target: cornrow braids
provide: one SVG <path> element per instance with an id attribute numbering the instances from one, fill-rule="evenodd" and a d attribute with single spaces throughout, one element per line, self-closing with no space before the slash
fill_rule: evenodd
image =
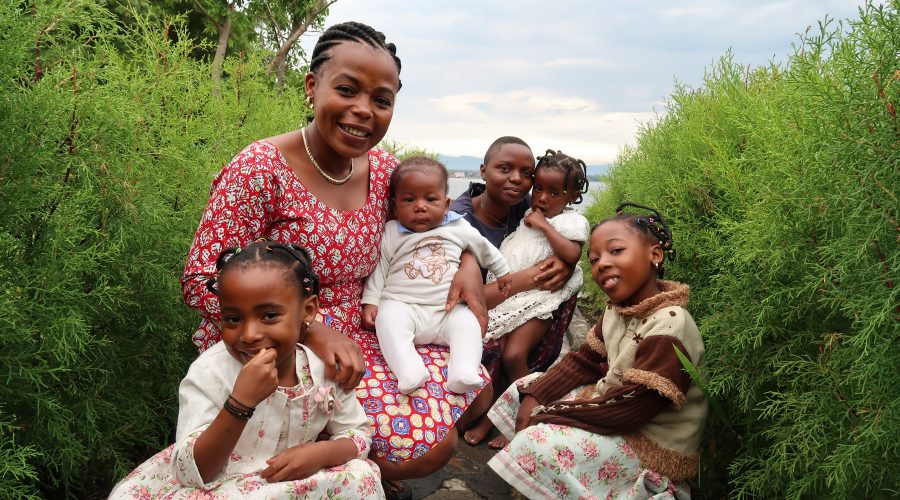
<path id="1" fill-rule="evenodd" d="M 280 265 L 293 271 L 293 275 L 302 294 L 307 295 L 319 295 L 319 279 L 312 269 L 312 263 L 310 253 L 304 248 L 262 239 L 256 241 L 245 247 L 230 247 L 222 251 L 216 261 L 216 275 L 208 280 L 206 284 L 208 290 L 218 295 L 218 281 L 225 272 L 231 269 L 261 263 Z"/>
<path id="2" fill-rule="evenodd" d="M 665 259 L 672 261 L 676 260 L 676 252 L 673 237 L 668 223 L 659 212 L 652 208 L 647 206 L 627 201 L 624 201 L 617 206 L 614 217 L 607 218 L 595 225 L 591 232 L 602 224 L 611 221 L 625 221 L 642 234 L 652 243 L 659 244 L 663 251 L 664 259 L 657 271 L 657 275 L 660 280 L 664 277 L 664 267 Z M 632 211 L 626 211 L 629 207 L 650 213 L 636 213 Z"/>
<path id="3" fill-rule="evenodd" d="M 565 174 L 565 193 L 568 193 L 569 187 L 577 190 L 579 196 L 571 203 L 578 204 L 583 201 L 583 194 L 587 192 L 589 183 L 587 178 L 586 169 L 586 165 L 582 160 L 574 158 L 565 154 L 560 151 L 555 151 L 551 149 L 547 149 L 545 155 L 537 157 L 537 162 L 534 170 L 532 174 L 532 179 L 534 179 L 539 169 L 544 168 L 553 169 L 561 171 Z"/>
<path id="4" fill-rule="evenodd" d="M 374 48 L 385 50 L 393 59 L 397 67 L 399 76 L 401 69 L 401 61 L 396 54 L 396 44 L 386 42 L 386 38 L 384 34 L 365 24 L 353 21 L 349 21 L 331 26 L 320 36 L 313 50 L 309 68 L 312 73 L 317 73 L 318 69 L 330 58 L 330 50 L 335 46 L 345 42 L 352 41 L 366 44 Z M 398 89 L 403 85 L 398 81 Z"/>

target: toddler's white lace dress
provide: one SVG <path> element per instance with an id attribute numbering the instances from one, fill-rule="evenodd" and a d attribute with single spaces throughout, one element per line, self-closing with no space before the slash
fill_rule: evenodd
<path id="1" fill-rule="evenodd" d="M 575 272 L 561 289 L 554 291 L 547 291 L 536 289 L 516 294 L 489 311 L 489 320 L 487 334 L 484 340 L 497 339 L 533 318 L 548 319 L 558 307 L 581 289 L 583 282 L 582 271 L 576 266 Z M 553 255 L 553 250 L 542 232 L 526 226 L 523 221 L 518 228 L 501 243 L 500 250 L 513 272 L 530 267 Z M 569 240 L 583 242 L 588 239 L 590 230 L 587 219 L 568 206 L 560 214 L 547 220 L 554 229 Z M 487 282 L 497 281 L 492 273 L 488 273 Z M 528 210 L 525 217 L 532 211 Z"/>

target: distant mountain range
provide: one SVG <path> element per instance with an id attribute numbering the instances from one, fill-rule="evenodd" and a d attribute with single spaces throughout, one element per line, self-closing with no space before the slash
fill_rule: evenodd
<path id="1" fill-rule="evenodd" d="M 471 171 L 478 172 L 483 159 L 478 157 L 468 156 L 459 156 L 439 155 L 439 159 L 450 171 L 459 170 Z M 587 172 L 589 176 L 605 174 L 611 165 L 607 164 L 600 164 L 598 165 L 587 165 Z"/>

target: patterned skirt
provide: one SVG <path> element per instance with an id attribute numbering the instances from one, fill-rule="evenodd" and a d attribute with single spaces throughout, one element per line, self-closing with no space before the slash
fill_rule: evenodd
<path id="1" fill-rule="evenodd" d="M 495 455 L 487 464 L 512 486 L 530 499 L 562 498 L 597 499 L 690 499 L 690 490 L 687 483 L 674 481 L 654 471 L 644 468 L 633 449 L 619 436 L 606 436 L 563 425 L 541 423 L 530 426 L 517 434 L 514 430 L 519 406 L 518 388 L 523 382 L 541 375 L 536 373 L 519 380 L 505 391 L 488 413 L 488 417 L 510 441 L 509 445 Z M 580 387 L 567 394 L 563 399 L 573 399 Z"/>
<path id="2" fill-rule="evenodd" d="M 313 498 L 345 499 L 350 500 L 366 498 L 378 499 L 384 497 L 379 468 L 369 460 L 354 459 L 343 465 L 321 470 L 306 479 L 300 480 L 269 483 L 257 473 L 223 475 L 207 484 L 205 488 L 181 486 L 176 478 L 172 458 L 174 444 L 147 460 L 117 484 L 110 494 L 109 499 L 181 499 L 224 500 L 236 498 L 256 498 L 260 499 L 279 498 L 290 499 Z"/>

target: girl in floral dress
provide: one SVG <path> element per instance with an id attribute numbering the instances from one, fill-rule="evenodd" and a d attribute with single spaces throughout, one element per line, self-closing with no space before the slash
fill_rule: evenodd
<path id="1" fill-rule="evenodd" d="M 192 364 L 178 391 L 180 403 L 176 443 L 138 467 L 114 488 L 109 498 L 298 498 L 310 495 L 332 498 L 384 498 L 378 467 L 368 459 L 372 428 L 353 392 L 340 389 L 324 377 L 324 363 L 302 343 L 317 312 L 318 278 L 312 272 L 309 254 L 304 249 L 263 241 L 242 248 L 227 248 L 217 260 L 218 277 L 210 280 L 208 288 L 219 296 L 222 313 L 222 340 L 207 350 Z M 323 430 L 330 434 L 330 440 L 315 441 Z"/>
<path id="2" fill-rule="evenodd" d="M 683 369 L 675 349 L 685 354 L 694 365 L 702 366 L 705 352 L 700 333 L 686 309 L 690 289 L 685 284 L 662 280 L 664 259 L 675 255 L 668 225 L 655 210 L 624 202 L 613 217 L 598 224 L 591 233 L 589 252 L 592 276 L 610 300 L 604 314 L 588 335 L 584 345 L 544 374 L 533 374 L 517 381 L 504 393 L 487 415 L 511 442 L 488 463 L 505 480 L 529 498 L 580 498 L 655 499 L 690 498 L 690 491 L 686 480 L 695 475 L 699 464 L 698 447 L 708 408 L 703 394 Z M 624 213 L 627 207 L 638 209 L 639 213 Z"/>

